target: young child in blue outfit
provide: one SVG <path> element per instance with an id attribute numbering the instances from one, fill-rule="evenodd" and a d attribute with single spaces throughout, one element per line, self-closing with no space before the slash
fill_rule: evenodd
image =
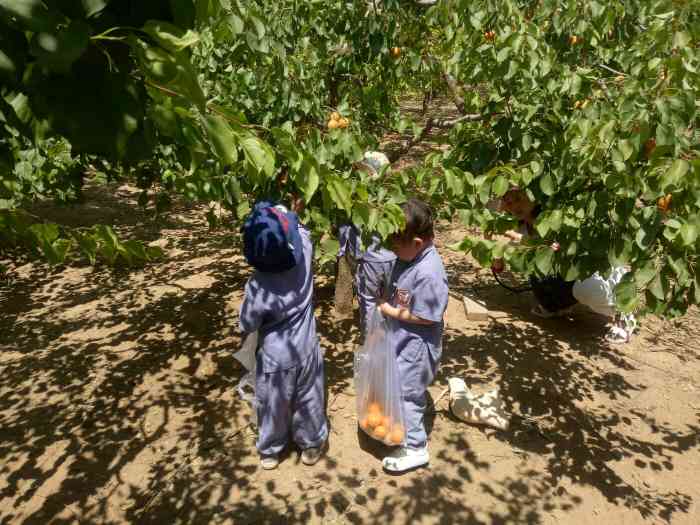
<path id="1" fill-rule="evenodd" d="M 406 425 L 406 443 L 383 460 L 383 467 L 388 471 L 401 472 L 427 464 L 429 460 L 424 419 L 427 402 L 426 396 L 427 388 L 433 381 L 439 365 L 442 350 L 443 318 L 448 302 L 448 289 L 447 278 L 442 261 L 433 243 L 434 234 L 432 212 L 428 205 L 418 199 L 411 199 L 403 205 L 406 222 L 405 230 L 391 238 L 392 248 L 398 259 L 391 276 L 389 300 L 380 302 L 378 308 L 389 321 L 389 341 L 396 354 L 402 392 L 402 402 Z"/>
<path id="2" fill-rule="evenodd" d="M 303 464 L 314 465 L 324 452 L 328 434 L 328 427 L 325 411 L 324 364 L 318 339 L 312 301 L 313 291 L 313 249 L 308 230 L 299 224 L 296 214 L 270 202 L 258 202 L 246 220 L 243 229 L 245 259 L 256 269 L 245 286 L 245 296 L 240 312 L 240 327 L 244 333 L 259 332 L 259 348 L 256 355 L 256 398 L 259 433 L 256 445 L 261 457 L 261 464 L 264 469 L 275 469 L 279 463 L 279 454 L 288 444 L 290 436 L 302 451 L 301 457 Z"/>

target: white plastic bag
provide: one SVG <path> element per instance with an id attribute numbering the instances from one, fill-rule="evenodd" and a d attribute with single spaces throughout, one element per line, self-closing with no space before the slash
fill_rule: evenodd
<path id="1" fill-rule="evenodd" d="M 360 428 L 371 437 L 391 446 L 402 445 L 405 441 L 405 421 L 402 407 L 398 365 L 394 351 L 388 346 L 387 321 L 376 308 L 370 317 L 368 329 L 363 347 L 356 355 L 356 362 L 358 367 L 357 380 L 357 411 Z"/>
<path id="2" fill-rule="evenodd" d="M 256 364 L 256 354 L 258 343 L 258 331 L 249 333 L 244 341 L 240 350 L 233 355 L 248 372 L 241 378 L 236 388 L 241 398 L 249 403 L 252 409 L 252 423 L 257 426 L 257 406 L 255 394 Z"/>
<path id="3" fill-rule="evenodd" d="M 507 430 L 509 426 L 509 420 L 497 388 L 482 394 L 475 394 L 468 388 L 463 380 L 459 378 L 450 378 L 448 381 L 450 393 L 450 410 L 457 418 L 468 423 L 484 425 L 501 430 Z"/>

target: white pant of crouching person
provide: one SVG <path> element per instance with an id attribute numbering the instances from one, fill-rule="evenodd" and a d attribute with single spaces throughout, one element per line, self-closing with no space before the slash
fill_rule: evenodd
<path id="1" fill-rule="evenodd" d="M 575 299 L 580 303 L 586 306 L 596 313 L 613 319 L 610 330 L 606 336 L 606 340 L 611 343 L 625 343 L 629 342 L 637 325 L 636 320 L 633 314 L 623 314 L 617 311 L 615 304 L 614 289 L 628 270 L 622 267 L 616 267 L 611 270 L 610 274 L 606 279 L 597 272 L 585 280 L 579 280 L 574 283 L 572 292 Z"/>

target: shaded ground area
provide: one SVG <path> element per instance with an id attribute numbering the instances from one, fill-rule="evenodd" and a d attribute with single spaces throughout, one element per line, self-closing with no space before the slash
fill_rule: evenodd
<path id="1" fill-rule="evenodd" d="M 624 524 L 653 523 L 695 524 L 700 522 L 700 487 L 695 476 L 700 465 L 700 314 L 696 310 L 675 323 L 649 319 L 632 345 L 612 349 L 603 345 L 604 320 L 581 309 L 567 319 L 541 320 L 530 315 L 531 296 L 510 294 L 466 256 L 450 252 L 442 246 L 460 239 L 465 232 L 453 224 L 438 225 L 438 245 L 446 264 L 453 296 L 448 309 L 442 368 L 429 392 L 437 400 L 452 375 L 462 377 L 476 390 L 498 386 L 512 416 L 510 430 L 502 432 L 469 426 L 451 417 L 443 397 L 429 414 L 431 467 L 396 477 L 382 473 L 379 460 L 388 450 L 358 434 L 352 384 L 352 353 L 358 342 L 357 319 L 338 319 L 333 312 L 333 278 L 316 276 L 316 313 L 326 355 L 328 413 L 332 428 L 329 455 L 312 468 L 304 467 L 292 449 L 276 472 L 259 470 L 249 407 L 233 391 L 243 372 L 231 354 L 238 349 L 237 314 L 248 272 L 230 231 L 209 231 L 202 207 L 178 207 L 163 223 L 145 219 L 136 204 L 137 192 L 125 185 L 113 191 L 88 190 L 85 205 L 61 210 L 48 205 L 35 211 L 45 217 L 76 226 L 110 222 L 121 232 L 159 243 L 168 253 L 166 261 L 132 273 L 77 266 L 54 269 L 35 263 L 10 263 L 10 279 L 0 284 L 0 522 L 16 524 L 79 523 L 399 523 L 484 524 L 529 523 Z M 464 292 L 485 303 L 494 314 L 488 323 L 467 322 L 459 298 Z M 401 166 L 439 147 L 439 135 L 431 134 L 428 142 L 417 145 Z M 389 141 L 411 140 L 397 135 Z M 408 111 L 419 116 L 419 105 Z"/>
<path id="2" fill-rule="evenodd" d="M 696 311 L 676 323 L 648 322 L 632 345 L 615 350 L 602 345 L 603 320 L 582 310 L 569 319 L 543 321 L 529 315 L 530 297 L 514 295 L 499 287 L 465 256 L 442 249 L 455 297 L 448 310 L 443 365 L 430 395 L 436 400 L 451 376 L 463 377 L 476 389 L 498 385 L 513 415 L 511 430 L 503 432 L 475 428 L 453 419 L 440 400 L 429 418 L 432 467 L 397 477 L 382 473 L 379 460 L 387 450 L 357 435 L 352 384 L 352 352 L 357 342 L 357 321 L 337 319 L 332 310 L 333 282 L 327 275 L 317 278 L 317 314 L 326 354 L 331 445 L 329 455 L 313 468 L 304 467 L 293 450 L 275 472 L 259 470 L 247 405 L 239 400 L 233 389 L 242 372 L 231 354 L 241 343 L 236 331 L 237 311 L 247 273 L 229 232 L 209 231 L 200 208 L 181 208 L 167 224 L 144 226 L 140 234 L 161 239 L 170 257 L 163 263 L 130 274 L 79 266 L 55 270 L 31 263 L 11 267 L 13 280 L 0 291 L 0 517 L 3 523 L 238 523 L 276 522 L 401 523 L 411 520 L 429 523 L 698 523 L 700 491 L 695 477 L 700 462 L 699 317 Z M 485 302 L 496 313 L 490 323 L 468 323 L 457 297 L 464 292 Z M 141 223 L 134 204 L 123 203 L 113 221 L 122 230 Z M 439 246 L 456 240 L 463 232 L 441 223 Z M 96 214 L 114 212 L 108 199 L 98 196 L 89 205 Z M 75 209 L 69 216 L 85 218 L 90 210 Z"/>

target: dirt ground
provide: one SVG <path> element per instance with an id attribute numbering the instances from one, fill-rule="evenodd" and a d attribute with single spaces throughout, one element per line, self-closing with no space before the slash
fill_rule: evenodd
<path id="1" fill-rule="evenodd" d="M 333 278 L 317 275 L 316 312 L 326 354 L 328 414 L 332 428 L 329 454 L 314 467 L 304 467 L 292 450 L 275 472 L 259 469 L 249 408 L 233 390 L 243 371 L 231 355 L 238 348 L 237 315 L 247 271 L 229 231 L 209 231 L 201 208 L 180 208 L 164 224 L 143 220 L 130 187 L 118 189 L 126 198 L 116 200 L 93 189 L 87 205 L 67 210 L 46 208 L 44 215 L 73 225 L 106 219 L 122 231 L 161 243 L 169 254 L 165 262 L 130 272 L 80 266 L 52 269 L 38 263 L 11 264 L 11 279 L 0 287 L 0 518 L 3 523 L 403 523 L 407 522 L 487 524 L 514 523 L 652 523 L 697 524 L 700 520 L 699 448 L 700 388 L 700 315 L 696 310 L 678 322 L 647 321 L 640 335 L 626 348 L 608 348 L 603 344 L 604 320 L 581 310 L 568 319 L 542 320 L 530 315 L 531 297 L 507 292 L 466 257 L 443 248 L 463 233 L 451 225 L 439 224 L 438 244 L 448 270 L 453 297 L 448 310 L 442 367 L 430 394 L 437 399 L 451 376 L 463 377 L 475 390 L 499 386 L 512 417 L 508 432 L 472 427 L 451 417 L 443 398 L 429 416 L 431 467 L 395 477 L 382 472 L 380 460 L 386 450 L 357 433 L 352 382 L 352 353 L 358 342 L 357 319 L 338 319 L 333 312 Z M 458 298 L 463 292 L 484 301 L 494 313 L 489 323 L 468 322 Z"/>
<path id="2" fill-rule="evenodd" d="M 438 224 L 437 244 L 448 272 L 452 296 L 447 313 L 442 365 L 430 395 L 437 400 L 452 376 L 462 377 L 475 391 L 498 386 L 512 418 L 509 431 L 497 431 L 468 425 L 450 416 L 445 398 L 433 404 L 426 422 L 430 433 L 431 467 L 394 477 L 383 472 L 379 461 L 388 450 L 358 433 L 352 379 L 352 354 L 358 343 L 358 319 L 339 319 L 334 312 L 334 278 L 316 275 L 316 313 L 326 361 L 330 451 L 315 467 L 305 467 L 292 449 L 275 472 L 259 469 L 249 407 L 234 390 L 244 371 L 231 355 L 241 346 L 236 319 L 248 271 L 230 230 L 209 231 L 202 207 L 179 206 L 161 223 L 145 217 L 136 204 L 137 191 L 126 186 L 87 190 L 87 204 L 63 209 L 48 205 L 33 211 L 49 219 L 73 226 L 110 223 L 123 235 L 154 241 L 166 250 L 166 261 L 131 272 L 77 265 L 54 269 L 34 262 L 0 261 L 10 267 L 10 278 L 0 284 L 0 522 L 11 524 L 222 523 L 306 523 L 577 524 L 700 523 L 700 311 L 672 323 L 647 318 L 639 335 L 626 347 L 609 347 L 604 344 L 605 320 L 582 309 L 565 319 L 542 320 L 531 315 L 532 297 L 509 293 L 468 257 L 444 248 L 465 233 L 453 224 Z M 459 298 L 463 293 L 484 302 L 493 313 L 489 322 L 468 322 Z M 413 151 L 419 156 L 441 145 L 430 136 Z"/>

